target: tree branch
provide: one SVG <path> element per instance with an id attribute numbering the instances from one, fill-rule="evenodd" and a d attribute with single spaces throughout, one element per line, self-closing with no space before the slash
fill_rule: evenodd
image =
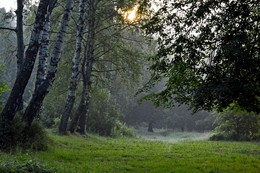
<path id="1" fill-rule="evenodd" d="M 0 29 L 5 30 L 7 30 L 16 32 L 18 31 L 14 28 L 4 27 L 0 27 Z"/>
<path id="2" fill-rule="evenodd" d="M 112 72 L 122 70 L 124 70 L 124 68 L 117 68 L 117 69 L 103 70 L 93 70 L 93 72 L 101 73 L 108 72 Z"/>

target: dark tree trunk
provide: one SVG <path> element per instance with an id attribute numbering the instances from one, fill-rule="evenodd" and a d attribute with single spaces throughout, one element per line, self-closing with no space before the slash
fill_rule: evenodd
<path id="1" fill-rule="evenodd" d="M 16 12 L 17 22 L 16 26 L 17 44 L 17 77 L 20 72 L 22 68 L 24 59 L 24 45 L 23 28 L 23 0 L 17 0 L 17 8 Z M 18 99 L 18 105 L 19 103 L 17 110 L 18 111 L 22 114 L 23 108 L 23 95 L 21 95 Z"/>
<path id="2" fill-rule="evenodd" d="M 75 100 L 75 97 L 71 96 L 68 96 L 67 101 L 65 106 L 64 111 L 61 117 L 61 121 L 59 125 L 59 134 L 61 135 L 65 135 L 67 130 L 68 122 Z"/>
<path id="3" fill-rule="evenodd" d="M 86 103 L 84 101 L 87 99 L 82 98 L 80 103 L 76 112 L 72 118 L 72 120 L 70 124 L 69 130 L 72 134 L 73 133 L 77 130 L 78 123 L 82 114 L 86 114 L 87 110 L 86 109 Z"/>
<path id="4" fill-rule="evenodd" d="M 84 109 L 84 111 L 81 115 L 79 121 L 79 128 L 78 132 L 81 134 L 85 134 L 86 132 L 86 118 L 88 117 L 86 117 L 88 110 L 88 105 L 90 104 L 87 104 Z"/>
<path id="5" fill-rule="evenodd" d="M 5 146 L 5 139 L 7 136 L 9 132 L 9 126 L 15 115 L 18 110 L 21 101 L 20 100 L 23 94 L 32 72 L 36 57 L 40 46 L 39 42 L 43 28 L 43 26 L 45 21 L 45 17 L 49 5 L 49 1 L 41 0 L 39 4 L 38 10 L 36 16 L 34 27 L 31 34 L 30 42 L 25 54 L 25 57 L 21 71 L 19 73 L 16 78 L 15 82 L 8 99 L 2 112 L 0 116 L 0 148 L 4 148 Z"/>
<path id="6" fill-rule="evenodd" d="M 150 121 L 148 125 L 148 132 L 155 132 L 153 130 L 153 126 L 154 122 L 152 121 Z"/>
<path id="7" fill-rule="evenodd" d="M 89 66 L 87 74 L 87 78 L 84 80 L 87 80 L 83 83 L 86 83 L 86 88 L 84 94 L 83 92 L 84 96 L 83 98 L 84 100 L 84 105 L 80 105 L 85 107 L 83 109 L 84 111 L 80 114 L 79 123 L 79 130 L 78 130 L 80 134 L 85 134 L 86 130 L 86 117 L 89 110 L 89 102 L 90 98 L 89 93 L 90 95 L 91 81 L 92 65 L 92 64 L 91 62 L 91 66 Z"/>
<path id="8" fill-rule="evenodd" d="M 31 99 L 29 104 L 26 109 L 23 116 L 23 119 L 27 126 L 28 127 L 30 127 L 33 120 L 35 116 L 39 114 L 40 109 L 39 109 L 42 105 L 42 101 L 44 98 L 46 94 L 46 92 L 45 88 L 48 87 L 45 85 L 48 85 L 46 82 L 44 87 L 43 83 L 42 85 L 41 85 L 37 88 L 37 92 L 34 92 L 32 99 Z"/>
<path id="9" fill-rule="evenodd" d="M 70 18 L 74 2 L 73 0 L 67 0 L 67 3 L 65 11 L 63 17 L 61 25 L 61 28 L 57 37 L 53 50 L 49 67 L 46 79 L 43 82 L 34 92 L 33 96 L 28 106 L 25 111 L 24 116 L 23 114 L 23 119 L 26 123 L 27 126 L 31 126 L 31 124 L 34 118 L 38 115 L 45 97 L 49 92 L 55 79 L 55 76 L 57 71 L 57 67 L 60 60 L 60 55 L 63 44 L 68 27 L 68 25 Z"/>

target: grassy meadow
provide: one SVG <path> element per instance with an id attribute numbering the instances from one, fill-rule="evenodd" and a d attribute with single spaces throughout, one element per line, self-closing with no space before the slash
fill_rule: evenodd
<path id="1" fill-rule="evenodd" d="M 259 143 L 245 142 L 215 142 L 203 140 L 191 141 L 167 142 L 146 140 L 138 138 L 106 138 L 93 135 L 88 135 L 84 137 L 80 136 L 59 136 L 49 132 L 50 139 L 48 151 L 33 152 L 31 151 L 23 152 L 18 150 L 14 153 L 0 153 L 0 173 L 3 168 L 15 164 L 40 164 L 51 172 L 64 173 L 86 173 L 90 172 L 104 173 L 102 172 L 113 173 L 117 172 L 120 173 L 128 172 L 139 173 L 158 173 L 163 172 L 168 173 L 172 172 L 181 173 L 185 173 L 189 172 L 194 173 L 240 173 L 260 173 L 260 147 Z"/>

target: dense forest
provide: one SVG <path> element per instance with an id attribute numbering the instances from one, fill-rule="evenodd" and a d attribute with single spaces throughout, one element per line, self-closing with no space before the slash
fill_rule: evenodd
<path id="1" fill-rule="evenodd" d="M 45 151 L 52 147 L 56 140 L 67 141 L 74 136 L 80 136 L 90 141 L 96 139 L 104 142 L 102 136 L 115 139 L 127 138 L 137 140 L 139 135 L 162 136 L 182 134 L 209 134 L 208 140 L 254 141 L 258 147 L 255 150 L 259 163 L 260 114 L 260 0 L 217 1 L 209 0 L 200 1 L 180 0 L 115 0 L 111 1 L 101 0 L 41 0 L 37 1 L 17 0 L 13 10 L 8 11 L 0 6 L 0 112 L 0 151 L 6 152 L 13 151 L 18 148 L 22 150 Z M 157 171 L 168 172 L 170 169 Z M 4 168 L 9 169 L 8 165 Z"/>

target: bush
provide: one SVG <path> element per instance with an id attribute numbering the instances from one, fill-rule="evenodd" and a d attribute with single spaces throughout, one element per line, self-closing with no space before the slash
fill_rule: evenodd
<path id="1" fill-rule="evenodd" d="M 8 146 L 7 150 L 12 150 L 17 148 L 18 147 L 25 149 L 42 150 L 46 150 L 47 148 L 47 142 L 48 140 L 47 135 L 45 131 L 38 121 L 34 121 L 31 126 L 30 129 L 26 130 L 26 134 L 25 131 L 25 127 L 26 127 L 20 116 L 15 116 L 10 125 L 10 130 L 5 140 L 6 144 L 6 146 Z"/>
<path id="2" fill-rule="evenodd" d="M 126 125 L 119 121 L 116 121 L 116 124 L 112 132 L 112 136 L 115 137 L 121 137 L 125 136 L 130 137 L 134 137 L 136 136 L 133 130 L 127 127 Z"/>
<path id="3" fill-rule="evenodd" d="M 47 143 L 49 139 L 48 140 L 47 134 L 43 127 L 42 126 L 38 121 L 34 121 L 26 136 L 26 139 L 24 145 L 23 143 L 23 148 L 29 148 L 35 150 L 47 150 Z"/>
<path id="4" fill-rule="evenodd" d="M 235 106 L 233 106 L 226 110 L 222 113 L 217 116 L 216 122 L 217 128 L 215 129 L 216 133 L 209 139 L 214 140 L 227 140 L 248 141 L 259 141 L 260 139 L 260 115 L 252 112 L 247 112 Z"/>
<path id="5" fill-rule="evenodd" d="M 91 94 L 94 95 L 91 99 L 90 104 L 90 109 L 89 113 L 87 117 L 87 129 L 88 131 L 96 133 L 103 136 L 109 136 L 113 137 L 120 136 L 134 136 L 134 133 L 128 128 L 119 121 L 122 119 L 122 113 L 119 105 L 116 101 L 116 100 L 112 98 L 109 91 L 105 89 L 93 89 Z"/>
<path id="6" fill-rule="evenodd" d="M 12 162 L 2 163 L 0 165 L 0 172 L 3 173 L 37 173 L 51 173 L 55 172 L 55 169 L 53 168 L 48 167 L 37 162 L 32 160 L 28 160 L 28 161 L 21 163 L 16 161 Z"/>

